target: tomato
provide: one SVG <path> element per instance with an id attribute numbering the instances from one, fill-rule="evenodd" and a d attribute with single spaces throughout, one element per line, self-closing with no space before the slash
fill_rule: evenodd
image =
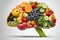
<path id="1" fill-rule="evenodd" d="M 53 11 L 49 11 L 50 12 L 46 13 L 47 16 L 51 16 L 49 15 L 53 14 Z"/>
<path id="2" fill-rule="evenodd" d="M 54 18 L 52 19 L 53 23 L 56 23 L 56 18 Z"/>

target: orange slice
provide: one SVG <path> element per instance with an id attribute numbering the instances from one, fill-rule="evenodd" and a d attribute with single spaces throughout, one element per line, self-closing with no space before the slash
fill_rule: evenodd
<path id="1" fill-rule="evenodd" d="M 32 10 L 32 9 L 31 5 L 26 5 L 25 8 L 26 13 L 27 12 L 31 12 Z"/>

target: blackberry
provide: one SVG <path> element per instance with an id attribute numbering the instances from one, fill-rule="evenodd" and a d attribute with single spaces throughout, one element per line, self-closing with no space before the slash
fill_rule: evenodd
<path id="1" fill-rule="evenodd" d="M 14 20 L 13 18 L 17 18 L 13 16 L 11 12 L 7 19 L 7 22 L 11 21 L 15 21 Z"/>

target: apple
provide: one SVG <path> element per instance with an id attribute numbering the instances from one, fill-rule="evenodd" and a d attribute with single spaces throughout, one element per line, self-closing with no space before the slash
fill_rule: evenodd
<path id="1" fill-rule="evenodd" d="M 23 24 L 18 24 L 17 28 L 21 30 L 24 30 L 28 27 L 26 23 L 21 23 Z"/>

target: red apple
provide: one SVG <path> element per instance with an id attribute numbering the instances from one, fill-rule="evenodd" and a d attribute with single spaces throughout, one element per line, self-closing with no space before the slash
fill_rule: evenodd
<path id="1" fill-rule="evenodd" d="M 27 28 L 27 24 L 25 23 L 21 23 L 23 24 L 18 24 L 17 28 L 21 30 L 25 30 Z"/>
<path id="2" fill-rule="evenodd" d="M 35 7 L 36 9 L 37 2 L 34 2 L 32 5 L 33 10 Z"/>

